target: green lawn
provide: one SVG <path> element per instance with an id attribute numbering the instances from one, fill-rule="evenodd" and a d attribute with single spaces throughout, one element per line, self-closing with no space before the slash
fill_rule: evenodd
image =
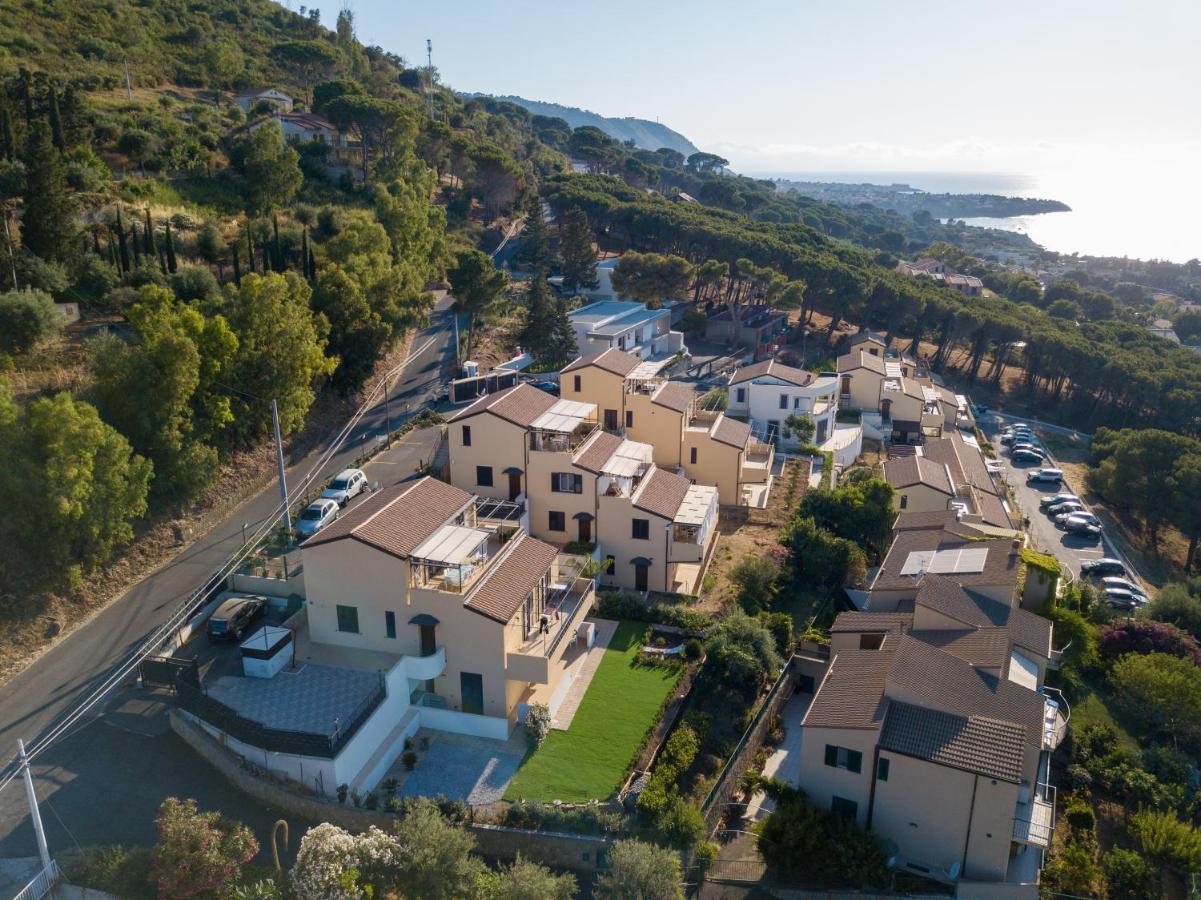
<path id="1" fill-rule="evenodd" d="M 648 626 L 644 623 L 622 621 L 610 642 L 568 731 L 552 731 L 540 749 L 527 756 L 506 791 L 505 800 L 554 801 L 575 802 L 608 798 L 617 790 L 665 700 L 682 674 L 681 670 L 637 665 L 637 655 Z"/>
<path id="2" fill-rule="evenodd" d="M 1106 703 L 1107 699 L 1103 691 L 1089 685 L 1080 699 L 1072 705 L 1070 723 L 1073 728 L 1079 730 L 1090 724 L 1107 724 L 1117 733 L 1119 746 L 1123 749 L 1137 754 L 1140 749 L 1138 742 L 1127 730 Z"/>

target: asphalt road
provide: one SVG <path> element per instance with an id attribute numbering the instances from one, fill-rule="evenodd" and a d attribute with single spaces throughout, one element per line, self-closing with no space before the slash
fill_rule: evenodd
<path id="1" fill-rule="evenodd" d="M 60 719 L 134 647 L 230 557 L 241 545 L 244 523 L 251 528 L 271 514 L 279 500 L 275 484 L 249 499 L 212 530 L 107 607 L 84 627 L 78 628 L 0 690 L 0 749 L 6 759 L 20 736 L 29 743 Z M 154 739 L 186 749 L 172 734 L 162 734 L 162 721 L 152 710 L 143 715 L 123 716 L 117 713 L 130 701 L 128 692 L 113 697 L 100 721 L 93 720 L 39 758 L 34 766 L 39 796 L 51 800 L 44 814 L 52 851 L 72 845 L 153 838 L 151 818 L 158 801 L 174 792 L 187 793 L 191 785 L 208 778 L 192 770 L 203 765 L 192 755 L 177 757 L 179 788 L 173 787 L 172 778 L 138 776 L 164 772 L 164 762 L 134 745 L 111 750 L 112 731 L 138 736 L 139 741 Z M 388 409 L 382 400 L 365 414 L 347 442 L 325 465 L 323 481 L 351 463 L 366 447 L 400 424 L 404 415 L 424 406 L 437 396 L 453 362 L 452 320 L 447 297 L 439 298 L 428 327 L 413 338 L 413 354 L 391 390 Z M 418 431 L 373 460 L 368 469 L 370 479 L 387 485 L 408 478 L 431 455 L 434 445 L 431 433 Z M 0 857 L 23 856 L 35 853 L 20 782 L 14 780 L 0 795 Z M 289 483 L 301 479 L 334 441 L 332 433 L 320 447 L 286 461 Z M 212 793 L 223 809 L 231 791 Z M 65 816 L 57 810 L 61 803 L 70 807 Z M 134 803 L 133 797 L 145 797 L 145 803 Z"/>
<path id="2" fill-rule="evenodd" d="M 1000 433 L 1007 424 L 1028 421 L 1019 418 L 991 412 L 978 419 L 978 423 L 988 439 L 998 451 L 998 459 L 1005 464 L 1005 479 L 1011 486 L 1022 515 L 1029 520 L 1028 532 L 1036 549 L 1054 554 L 1073 576 L 1078 576 L 1082 562 L 1104 556 L 1116 556 L 1117 552 L 1104 532 L 1100 541 L 1066 533 L 1058 528 L 1039 507 L 1040 498 L 1071 489 L 1066 486 L 1055 486 L 1048 483 L 1027 484 L 1026 477 L 1027 472 L 1044 467 L 1057 467 L 1053 457 L 1049 455 L 1043 463 L 1037 464 L 1014 463 L 1000 442 Z M 1032 422 L 1032 427 L 1036 434 L 1048 430 L 1067 432 L 1071 430 Z"/>

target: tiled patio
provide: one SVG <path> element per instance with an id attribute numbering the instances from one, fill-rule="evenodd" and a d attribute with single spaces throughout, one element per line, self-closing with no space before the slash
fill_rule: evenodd
<path id="1" fill-rule="evenodd" d="M 396 778 L 402 783 L 397 793 L 401 796 L 444 796 L 449 799 L 464 801 L 472 805 L 485 805 L 499 801 L 525 755 L 527 746 L 523 731 L 517 728 L 507 742 L 422 729 L 414 737 L 413 745 L 418 754 L 418 761 L 413 771 L 407 771 L 398 758 L 383 779 Z M 428 749 L 421 750 L 423 739 L 428 739 Z"/>
<path id="2" fill-rule="evenodd" d="M 245 717 L 272 728 L 332 736 L 338 726 L 347 724 L 380 683 L 378 673 L 347 668 L 305 663 L 295 670 L 286 669 L 270 679 L 225 675 L 206 685 L 207 693 Z"/>

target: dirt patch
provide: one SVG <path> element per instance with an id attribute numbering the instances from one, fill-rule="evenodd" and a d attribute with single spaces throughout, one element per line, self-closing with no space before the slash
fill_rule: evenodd
<path id="1" fill-rule="evenodd" d="M 192 543 L 228 517 L 241 504 L 268 486 L 275 476 L 274 446 L 269 441 L 252 450 L 232 454 L 217 481 L 192 507 L 171 518 L 166 516 L 144 525 L 129 548 L 108 567 L 89 574 L 77 591 L 71 594 L 46 593 L 6 598 L 10 614 L 0 621 L 0 684 L 4 683 L 155 570 L 189 548 Z M 384 374 L 399 365 L 408 354 L 411 337 L 381 360 L 367 386 L 356 396 L 343 398 L 324 392 L 311 409 L 304 428 L 286 441 L 286 458 L 293 459 L 304 456 L 341 427 Z"/>
<path id="2" fill-rule="evenodd" d="M 718 525 L 718 544 L 705 577 L 697 609 L 712 615 L 726 612 L 736 600 L 736 588 L 729 574 L 743 557 L 769 555 L 782 564 L 786 553 L 779 542 L 781 529 L 788 520 L 807 487 L 809 465 L 802 461 L 788 461 L 781 475 L 774 480 L 767 509 L 761 510 L 725 509 L 720 515 Z"/>

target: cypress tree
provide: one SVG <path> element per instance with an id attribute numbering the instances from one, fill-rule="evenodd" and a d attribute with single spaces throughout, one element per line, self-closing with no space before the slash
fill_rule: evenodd
<path id="1" fill-rule="evenodd" d="M 92 239 L 94 252 L 99 256 L 103 256 L 99 242 L 98 233 L 96 230 L 92 230 Z"/>
<path id="2" fill-rule="evenodd" d="M 27 139 L 25 164 L 26 168 L 25 209 L 22 224 L 23 243 L 31 252 L 45 260 L 65 262 L 76 253 L 77 246 L 76 198 L 69 188 L 61 155 L 54 150 L 48 127 L 43 122 L 34 122 Z"/>
<path id="3" fill-rule="evenodd" d="M 12 116 L 7 99 L 0 103 L 0 151 L 5 159 L 13 159 L 17 154 L 17 144 Z"/>
<path id="4" fill-rule="evenodd" d="M 309 267 L 308 227 L 305 226 L 302 233 L 302 245 L 301 252 L 302 272 L 305 279 L 311 282 L 312 278 Z"/>
<path id="5" fill-rule="evenodd" d="M 130 268 L 130 262 L 122 216 L 120 207 L 118 205 L 117 212 L 116 231 L 119 244 L 119 255 L 120 271 L 124 273 L 128 272 Z"/>
<path id="6" fill-rule="evenodd" d="M 116 246 L 112 240 L 110 234 L 110 238 L 105 242 L 108 249 L 109 260 L 115 270 L 119 273 L 123 272 L 117 252 Z"/>
<path id="7" fill-rule="evenodd" d="M 165 241 L 167 264 L 170 273 L 174 274 L 177 270 L 177 262 L 171 228 L 170 221 L 166 222 Z"/>
<path id="8" fill-rule="evenodd" d="M 255 251 L 252 233 L 249 220 L 246 227 L 247 250 L 247 260 L 249 271 L 252 275 L 255 271 Z"/>
<path id="9" fill-rule="evenodd" d="M 145 227 L 144 231 L 145 245 L 145 254 L 151 258 L 155 258 L 158 254 L 151 215 L 149 207 L 145 208 Z"/>
<path id="10" fill-rule="evenodd" d="M 232 246 L 232 260 L 233 274 L 235 285 L 240 287 L 241 275 L 241 270 L 239 249 L 239 243 L 235 242 Z"/>
<path id="11" fill-rule="evenodd" d="M 271 253 L 274 266 L 274 271 L 280 272 L 284 272 L 283 257 L 281 252 L 277 213 L 273 213 L 272 217 L 273 233 L 273 244 Z"/>
<path id="12" fill-rule="evenodd" d="M 62 122 L 57 93 L 52 83 L 48 88 L 49 119 L 54 146 L 61 152 L 65 149 L 65 142 Z"/>
<path id="13" fill-rule="evenodd" d="M 131 244 L 133 249 L 134 267 L 140 267 L 142 258 L 142 244 L 138 232 L 137 223 L 135 219 L 131 224 L 130 236 Z"/>
<path id="14" fill-rule="evenodd" d="M 316 278 L 316 267 L 315 258 L 311 245 L 308 251 L 308 266 L 310 274 L 309 277 L 311 282 L 315 282 Z"/>
<path id="15" fill-rule="evenodd" d="M 34 113 L 31 80 L 31 76 L 27 69 L 21 67 L 19 71 L 19 78 L 24 105 L 24 111 L 27 126 L 32 127 L 35 118 Z"/>

